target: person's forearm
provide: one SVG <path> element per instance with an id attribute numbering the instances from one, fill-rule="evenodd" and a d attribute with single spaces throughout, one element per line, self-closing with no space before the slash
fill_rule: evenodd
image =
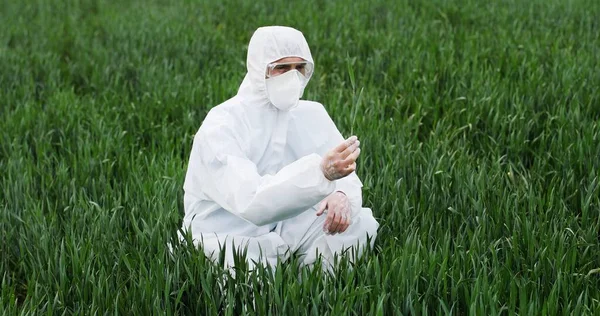
<path id="1" fill-rule="evenodd" d="M 333 192 L 336 187 L 335 183 L 326 179 L 319 167 L 321 159 L 319 155 L 314 154 L 302 158 L 279 171 L 276 175 L 264 177 L 247 205 L 238 207 L 236 211 L 242 218 L 258 226 L 264 225 L 280 221 L 298 215 L 313 206 Z"/>

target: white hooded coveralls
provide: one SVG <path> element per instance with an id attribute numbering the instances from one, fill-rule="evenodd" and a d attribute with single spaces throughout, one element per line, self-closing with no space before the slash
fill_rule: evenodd
<path id="1" fill-rule="evenodd" d="M 362 207 L 362 184 L 355 173 L 336 181 L 329 181 L 320 170 L 321 157 L 344 140 L 323 106 L 319 103 L 301 100 L 298 106 L 288 111 L 280 111 L 270 103 L 265 86 L 265 73 L 267 64 L 285 57 L 299 57 L 313 64 L 308 45 L 302 33 L 289 27 L 261 27 L 253 34 L 248 48 L 247 73 L 236 96 L 210 110 L 194 138 L 184 185 L 184 211 L 183 230 L 189 229 L 195 242 L 212 260 L 217 260 L 221 251 L 225 251 L 225 266 L 233 266 L 233 251 L 247 249 L 247 261 L 252 266 L 257 262 L 274 266 L 279 258 L 284 260 L 294 251 L 300 252 L 304 264 L 312 264 L 316 259 L 316 251 L 328 261 L 348 247 L 366 244 L 368 235 L 373 242 L 379 225 L 373 217 L 370 209 Z M 319 202 L 336 191 L 343 191 L 349 199 L 352 209 L 352 224 L 343 234 L 326 235 L 322 228 L 326 215 L 316 216 Z"/>

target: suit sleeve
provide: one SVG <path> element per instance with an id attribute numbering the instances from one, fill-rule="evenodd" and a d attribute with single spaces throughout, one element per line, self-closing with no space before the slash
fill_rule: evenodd
<path id="1" fill-rule="evenodd" d="M 218 204 L 224 209 L 258 226 L 274 223 L 297 215 L 316 204 L 334 191 L 336 187 L 335 183 L 326 179 L 320 168 L 321 156 L 316 153 L 305 156 L 286 166 L 274 175 L 259 175 L 256 165 L 247 157 L 242 148 L 240 139 L 233 130 L 214 124 L 205 126 L 196 134 L 192 148 L 188 170 L 189 181 L 186 190 L 195 195 L 203 194 Z"/>

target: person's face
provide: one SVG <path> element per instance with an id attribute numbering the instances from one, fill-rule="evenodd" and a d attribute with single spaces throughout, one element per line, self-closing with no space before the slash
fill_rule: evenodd
<path id="1" fill-rule="evenodd" d="M 267 65 L 267 69 L 265 77 L 266 79 L 274 77 L 295 69 L 307 78 L 310 76 L 310 64 L 303 59 L 298 57 L 285 57 Z"/>

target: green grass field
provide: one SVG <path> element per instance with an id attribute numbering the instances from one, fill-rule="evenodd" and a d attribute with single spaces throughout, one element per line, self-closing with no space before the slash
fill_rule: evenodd
<path id="1" fill-rule="evenodd" d="M 453 314 L 460 315 L 600 314 L 600 2 L 595 0 L 465 1 L 436 0 L 304 1 L 290 4 L 280 1 L 126 1 L 91 0 L 5 1 L 0 6 L 0 314 L 241 314 L 278 315 Z M 273 275 L 267 271 L 239 272 L 235 280 L 210 263 L 197 248 L 176 244 L 172 258 L 164 245 L 173 241 L 183 217 L 182 188 L 192 138 L 209 109 L 234 95 L 245 73 L 246 45 L 258 25 L 290 25 L 303 31 L 311 47 L 317 69 L 304 97 L 322 102 L 344 135 L 358 134 L 363 147 L 358 173 L 364 183 L 364 204 L 372 208 L 381 225 L 375 248 L 352 269 L 342 260 L 333 279 L 323 278 L 320 271 L 300 270 L 294 262 L 280 266 Z"/>

